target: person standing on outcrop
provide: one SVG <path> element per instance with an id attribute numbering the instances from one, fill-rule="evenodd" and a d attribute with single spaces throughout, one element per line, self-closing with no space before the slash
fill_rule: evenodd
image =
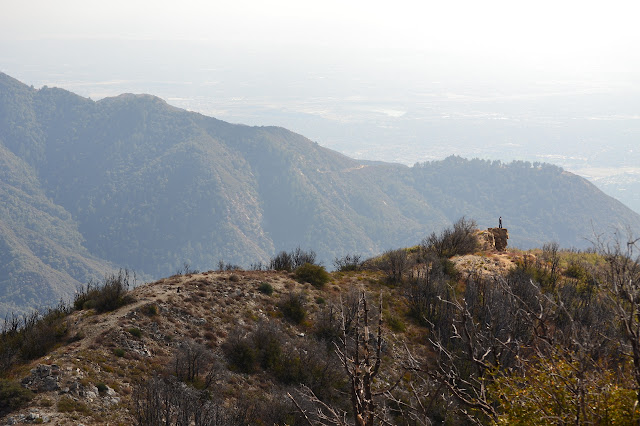
<path id="1" fill-rule="evenodd" d="M 502 226 L 502 218 L 500 215 L 499 220 L 499 227 L 501 230 Z"/>

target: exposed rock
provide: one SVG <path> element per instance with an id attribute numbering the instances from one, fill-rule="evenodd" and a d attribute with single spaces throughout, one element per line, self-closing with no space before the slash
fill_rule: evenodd
<path id="1" fill-rule="evenodd" d="M 79 398 L 84 398 L 90 400 L 96 399 L 99 395 L 98 389 L 95 385 L 91 384 L 84 385 L 78 380 L 73 380 L 75 381 L 67 382 L 69 386 L 65 386 L 61 391 L 61 393 L 67 393 Z"/>
<path id="2" fill-rule="evenodd" d="M 123 331 L 120 331 L 117 338 L 121 348 L 144 357 L 152 357 L 153 355 L 142 341 L 136 340 L 129 338 L 128 334 Z"/>
<path id="3" fill-rule="evenodd" d="M 36 421 L 36 420 L 41 418 L 40 414 L 36 412 L 31 412 L 26 416 L 26 420 L 31 422 Z"/>
<path id="4" fill-rule="evenodd" d="M 23 414 L 21 415 L 9 417 L 5 420 L 7 426 L 15 425 L 25 421 L 26 416 Z"/>
<path id="5" fill-rule="evenodd" d="M 507 241 L 509 237 L 508 232 L 506 228 L 488 228 L 487 230 L 477 231 L 477 234 L 480 245 L 481 250 L 486 251 L 495 250 L 500 251 L 504 251 L 507 246 Z"/>
<path id="6" fill-rule="evenodd" d="M 117 394 L 115 391 L 115 390 L 108 386 L 106 386 L 106 388 L 105 392 L 104 392 L 106 396 L 113 397 L 117 395 Z"/>
<path id="7" fill-rule="evenodd" d="M 500 251 L 504 251 L 506 248 L 508 243 L 507 241 L 509 237 L 507 228 L 489 228 L 488 230 L 491 235 L 492 233 L 494 240 L 494 246 L 496 250 Z"/>
<path id="8" fill-rule="evenodd" d="M 120 397 L 112 397 L 108 398 L 105 398 L 105 401 L 107 405 L 114 405 L 119 404 L 121 400 Z"/>
<path id="9" fill-rule="evenodd" d="M 59 384 L 59 377 L 60 369 L 58 365 L 51 365 L 39 364 L 36 368 L 32 369 L 30 375 L 22 379 L 22 385 L 27 388 L 35 392 L 52 391 L 60 389 Z"/>

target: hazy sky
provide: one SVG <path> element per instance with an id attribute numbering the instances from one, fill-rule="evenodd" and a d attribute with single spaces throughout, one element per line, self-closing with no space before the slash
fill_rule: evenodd
<path id="1" fill-rule="evenodd" d="M 326 0 L 313 2 L 280 0 L 273 1 L 159 0 L 0 0 L 2 11 L 0 15 L 0 39 L 5 40 L 56 38 L 112 38 L 164 40 L 200 40 L 261 45 L 304 46 L 375 47 L 400 48 L 422 51 L 445 51 L 462 57 L 471 62 L 505 64 L 542 69 L 563 70 L 585 67 L 593 71 L 636 72 L 640 71 L 640 30 L 638 24 L 640 1 L 545 1 L 476 1 L 343 1 Z"/>

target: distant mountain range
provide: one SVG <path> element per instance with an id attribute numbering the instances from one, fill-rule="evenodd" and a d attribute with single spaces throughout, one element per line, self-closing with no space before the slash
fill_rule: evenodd
<path id="1" fill-rule="evenodd" d="M 116 268 L 127 267 L 147 276 L 159 277 L 175 273 L 185 262 L 200 270 L 213 269 L 219 260 L 247 267 L 268 260 L 275 252 L 300 247 L 314 250 L 328 266 L 334 257 L 354 252 L 368 257 L 389 248 L 417 244 L 425 235 L 443 228 L 464 215 L 477 221 L 480 227 L 495 226 L 500 215 L 510 231 L 510 245 L 528 249 L 555 240 L 565 247 L 590 247 L 589 237 L 628 228 L 640 235 L 640 216 L 579 177 L 550 164 L 506 163 L 454 158 L 411 166 L 354 160 L 282 128 L 237 125 L 176 108 L 153 96 L 125 94 L 95 102 L 58 88 L 33 89 L 0 72 L 0 314 L 69 298 L 77 286 Z"/>

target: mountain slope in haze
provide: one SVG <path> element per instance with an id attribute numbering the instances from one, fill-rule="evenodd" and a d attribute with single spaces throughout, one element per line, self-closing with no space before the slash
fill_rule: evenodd
<path id="1" fill-rule="evenodd" d="M 511 236 L 510 245 L 524 248 L 541 247 L 545 242 L 556 241 L 564 247 L 590 248 L 598 237 L 611 238 L 616 231 L 626 236 L 627 229 L 637 235 L 640 231 L 637 214 L 616 200 L 602 193 L 596 186 L 585 179 L 552 165 L 517 161 L 507 164 L 495 161 L 467 160 L 457 157 L 451 157 L 441 161 L 417 165 L 412 168 L 415 179 L 421 182 L 422 195 L 440 207 L 448 217 L 464 214 L 475 219 L 481 224 L 497 225 L 497 217 L 501 216 Z"/>
<path id="2" fill-rule="evenodd" d="M 584 180 L 553 166 L 466 160 L 456 157 L 412 167 L 355 160 L 328 149 L 283 128 L 236 125 L 170 106 L 154 96 L 127 94 L 95 102 L 58 88 L 34 89 L 0 73 L 0 144 L 4 170 L 18 163 L 29 177 L 34 191 L 62 215 L 71 232 L 59 232 L 75 241 L 68 247 L 68 255 L 104 261 L 157 277 L 174 273 L 185 262 L 198 269 L 209 269 L 220 260 L 245 266 L 269 259 L 275 252 L 299 246 L 315 250 L 326 265 L 335 257 L 354 252 L 368 257 L 389 248 L 417 244 L 425 235 L 443 228 L 464 215 L 477 220 L 480 227 L 494 226 L 501 215 L 510 231 L 510 245 L 526 248 L 554 240 L 565 246 L 587 247 L 594 232 L 607 234 L 626 225 L 640 235 L 640 217 Z M 16 253 L 27 253 L 25 239 L 37 240 L 37 234 L 15 233 L 16 226 L 37 225 L 43 216 L 28 212 L 36 206 L 29 205 L 0 218 L 16 222 L 2 227 L 2 241 L 11 241 Z M 23 261 L 25 274 L 40 272 L 43 267 Z M 57 272 L 69 274 L 67 264 L 51 265 Z M 9 262 L 3 262 L 0 278 L 9 276 Z M 42 259 L 42 253 L 32 250 L 34 258 Z M 3 177 L 3 188 L 9 188 Z"/>
<path id="3" fill-rule="evenodd" d="M 157 275 L 171 273 L 185 260 L 198 267 L 212 265 L 220 259 L 241 264 L 267 260 L 276 251 L 298 245 L 313 248 L 327 261 L 346 250 L 374 254 L 383 245 L 413 239 L 424 232 L 422 223 L 406 217 L 391 194 L 369 184 L 369 173 L 362 173 L 363 164 L 317 145 L 307 139 L 281 128 L 256 128 L 231 124 L 173 108 L 157 98 L 143 95 L 126 95 L 94 102 L 58 89 L 31 90 L 25 86 L 16 88 L 16 98 L 22 98 L 21 108 L 29 112 L 28 116 L 10 124 L 7 129 L 30 129 L 4 138 L 17 142 L 10 146 L 35 168 L 49 196 L 74 215 L 90 250 L 97 255 L 119 264 Z M 440 224 L 447 224 L 446 218 L 422 202 L 425 211 L 432 210 Z M 407 172 L 405 167 L 387 166 L 399 172 Z"/>
<path id="4" fill-rule="evenodd" d="M 8 312 L 20 313 L 27 307 L 38 307 L 50 304 L 61 299 L 68 300 L 76 288 L 90 280 L 100 278 L 114 267 L 92 256 L 82 244 L 83 238 L 70 214 L 47 198 L 32 171 L 24 162 L 0 145 L 0 229 L 0 260 L 2 264 L 0 276 L 0 314 L 3 318 Z"/>

